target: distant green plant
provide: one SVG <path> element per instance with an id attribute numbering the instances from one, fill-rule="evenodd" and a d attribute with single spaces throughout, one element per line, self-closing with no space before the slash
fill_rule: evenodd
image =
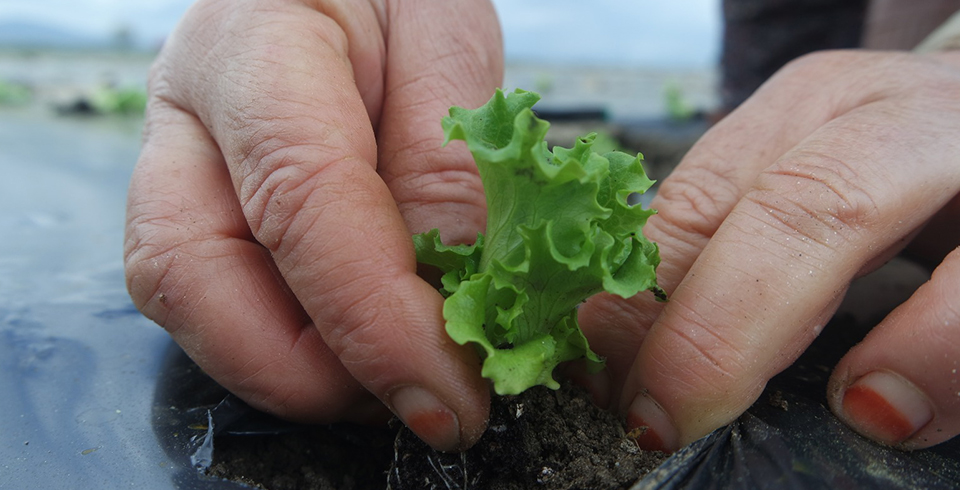
<path id="1" fill-rule="evenodd" d="M 18 83 L 0 80 L 0 106 L 16 106 L 25 105 L 31 102 L 33 98 L 33 92 L 28 86 Z"/>
<path id="2" fill-rule="evenodd" d="M 617 138 L 608 132 L 601 130 L 595 131 L 595 136 L 592 147 L 595 152 L 601 154 L 617 151 L 625 151 L 625 149 Z"/>
<path id="3" fill-rule="evenodd" d="M 552 92 L 554 88 L 555 84 L 555 80 L 553 75 L 549 73 L 545 72 L 541 72 L 537 74 L 534 84 L 535 90 L 542 93 L 546 94 Z"/>
<path id="4" fill-rule="evenodd" d="M 667 113 L 670 119 L 674 121 L 681 122 L 686 121 L 692 118 L 696 112 L 692 105 L 687 101 L 682 90 L 676 82 L 669 82 L 664 89 L 664 100 Z"/>
<path id="5" fill-rule="evenodd" d="M 147 96 L 145 91 L 140 88 L 132 88 L 128 87 L 124 88 L 104 87 L 94 92 L 91 97 L 91 102 L 93 107 L 97 112 L 105 114 L 139 115 L 144 113 L 147 101 Z"/>

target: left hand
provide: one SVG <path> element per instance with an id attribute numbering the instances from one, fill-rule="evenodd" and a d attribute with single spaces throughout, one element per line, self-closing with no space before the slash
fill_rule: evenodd
<path id="1" fill-rule="evenodd" d="M 300 422 L 377 421 L 390 409 L 433 448 L 449 451 L 466 449 L 480 438 L 489 416 L 489 390 L 472 347 L 457 345 L 443 330 L 442 296 L 417 274 L 411 234 L 438 227 L 449 244 L 474 240 L 485 221 L 485 203 L 479 176 L 466 148 L 443 147 L 439 121 L 451 105 L 477 106 L 487 100 L 502 78 L 502 42 L 493 5 L 487 1 L 200 0 L 194 4 L 166 43 L 151 72 L 143 148 L 128 191 L 125 267 L 129 291 L 139 310 L 165 328 L 206 374 L 257 409 Z"/>
<path id="2" fill-rule="evenodd" d="M 899 253 L 931 222 L 914 245 L 926 246 L 927 259 L 940 263 L 930 280 L 839 361 L 828 386 L 830 407 L 842 420 L 872 440 L 909 449 L 930 446 L 960 434 L 960 249 L 948 253 L 960 240 L 960 53 L 929 55 L 854 51 L 813 54 L 790 64 L 701 139 L 662 186 L 652 206 L 659 211 L 643 230 L 647 237 L 660 245 L 663 261 L 658 275 L 671 300 L 662 306 L 643 294 L 626 301 L 607 295 L 596 296 L 580 309 L 580 320 L 594 350 L 608 358 L 607 371 L 588 380 L 598 400 L 621 409 L 631 427 L 648 427 L 638 442 L 650 449 L 675 450 L 734 420 L 758 398 L 769 379 L 795 361 L 832 316 L 851 281 Z"/>

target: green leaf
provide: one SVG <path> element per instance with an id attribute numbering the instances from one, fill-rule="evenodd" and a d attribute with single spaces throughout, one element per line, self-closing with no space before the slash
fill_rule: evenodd
<path id="1" fill-rule="evenodd" d="M 487 229 L 474 245 L 444 246 L 436 230 L 414 237 L 418 261 L 438 267 L 444 272 L 442 293 L 448 295 L 443 310 L 448 334 L 459 344 L 476 344 L 484 360 L 482 374 L 492 380 L 498 394 L 514 394 L 536 385 L 559 387 L 551 374 L 559 363 L 585 358 L 594 370 L 602 368 L 602 360 L 591 350 L 577 323 L 577 306 L 591 295 L 604 290 L 626 298 L 648 289 L 662 299 L 666 299 L 656 282 L 656 268 L 660 261 L 657 247 L 642 236 L 641 228 L 654 211 L 629 204 L 630 195 L 644 193 L 653 183 L 642 170 L 642 156 L 613 152 L 601 155 L 594 151 L 595 134 L 580 138 L 573 147 L 548 150 L 544 138 L 550 124 L 536 117 L 531 108 L 540 96 L 519 90 L 507 95 L 499 90 L 487 104 L 473 111 L 454 107 L 442 122 L 447 141 L 463 140 L 474 157 L 485 189 L 488 210 Z"/>
<path id="2" fill-rule="evenodd" d="M 446 297 L 457 290 L 460 283 L 478 270 L 480 254 L 483 246 L 483 235 L 479 233 L 477 242 L 472 245 L 460 245 L 450 246 L 444 245 L 441 241 L 438 228 L 428 232 L 416 235 L 413 237 L 417 261 L 422 264 L 433 266 L 444 272 L 441 281 L 443 287 L 440 292 Z"/>

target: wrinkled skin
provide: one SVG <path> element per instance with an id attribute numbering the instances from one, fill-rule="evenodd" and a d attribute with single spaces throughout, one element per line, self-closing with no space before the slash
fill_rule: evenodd
<path id="1" fill-rule="evenodd" d="M 250 3 L 213 0 L 196 3 L 180 24 L 152 69 L 144 145 L 129 191 L 126 263 L 129 291 L 141 311 L 165 327 L 190 356 L 215 379 L 254 406 L 291 419 L 310 421 L 383 418 L 382 400 L 432 444 L 448 450 L 472 445 L 484 428 L 489 402 L 487 384 L 479 375 L 475 353 L 452 342 L 442 330 L 441 296 L 417 275 L 410 234 L 438 227 L 448 242 L 473 240 L 484 224 L 483 191 L 472 160 L 464 148 L 441 148 L 440 119 L 453 104 L 478 106 L 487 100 L 502 78 L 501 40 L 494 11 L 486 2 L 385 2 L 265 0 Z"/>
<path id="2" fill-rule="evenodd" d="M 489 3 L 474 1 L 201 1 L 190 10 L 162 52 L 152 72 L 144 146 L 130 186 L 125 256 L 128 286 L 138 308 L 162 326 L 209 375 L 256 407 L 298 421 L 380 420 L 392 410 L 428 443 L 443 451 L 471 447 L 485 427 L 490 395 L 474 351 L 451 342 L 442 329 L 441 298 L 417 273 L 409 235 L 438 227 L 447 243 L 469 242 L 484 225 L 484 196 L 473 163 L 462 144 L 442 148 L 438 122 L 449 106 L 479 107 L 502 80 L 502 49 L 496 17 Z M 960 55 L 919 56 L 900 53 L 844 52 L 811 56 L 789 65 L 740 108 L 706 134 L 662 187 L 645 233 L 662 247 L 661 282 L 673 296 L 665 307 L 642 295 L 628 301 L 600 295 L 581 309 L 581 321 L 596 351 L 608 358 L 608 370 L 596 376 L 575 376 L 593 389 L 596 399 L 650 428 L 644 444 L 670 451 L 732 420 L 758 396 L 766 381 L 793 361 L 826 322 L 851 279 L 875 267 L 910 243 L 931 263 L 940 263 L 932 279 L 841 361 L 831 381 L 831 405 L 840 417 L 863 433 L 887 443 L 924 448 L 960 433 L 960 397 L 956 397 L 960 351 L 960 265 L 959 238 L 960 142 Z M 906 439 L 892 440 L 844 411 L 843 391 L 861 375 L 878 370 L 894 374 L 920 393 L 934 415 Z"/>
<path id="3" fill-rule="evenodd" d="M 843 420 L 872 439 L 907 448 L 927 447 L 960 433 L 960 399 L 957 395 L 960 364 L 960 251 L 953 250 L 960 241 L 960 152 L 960 105 L 955 95 L 960 87 L 960 53 L 923 57 L 907 53 L 849 52 L 812 54 L 785 67 L 749 100 L 706 134 L 663 184 L 652 206 L 659 210 L 643 232 L 660 246 L 664 261 L 658 274 L 671 299 L 665 308 L 642 296 L 626 302 L 599 296 L 580 311 L 592 345 L 609 359 L 607 374 L 588 381 L 601 398 L 622 410 L 634 425 L 650 426 L 657 434 L 651 444 L 671 451 L 732 421 L 756 400 L 768 380 L 794 361 L 829 320 L 852 279 L 876 268 L 910 243 L 929 262 L 939 264 L 933 278 L 842 359 L 828 384 L 831 408 Z M 888 372 L 912 385 L 933 413 L 929 421 L 905 438 L 897 438 L 843 410 L 843 392 L 861 376 L 874 371 Z"/>

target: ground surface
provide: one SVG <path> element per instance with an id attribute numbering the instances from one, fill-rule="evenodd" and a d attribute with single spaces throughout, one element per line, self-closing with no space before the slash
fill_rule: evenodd
<path id="1" fill-rule="evenodd" d="M 495 397 L 488 431 L 476 446 L 463 454 L 447 454 L 434 452 L 406 429 L 381 430 L 352 426 L 323 427 L 271 436 L 215 438 L 214 462 L 209 471 L 211 475 L 271 490 L 384 489 L 400 490 L 443 489 L 545 490 L 586 489 L 601 490 L 627 488 L 666 459 L 664 454 L 642 451 L 625 435 L 622 422 L 610 413 L 593 405 L 580 388 L 566 385 L 557 391 L 539 387 L 514 397 Z"/>

